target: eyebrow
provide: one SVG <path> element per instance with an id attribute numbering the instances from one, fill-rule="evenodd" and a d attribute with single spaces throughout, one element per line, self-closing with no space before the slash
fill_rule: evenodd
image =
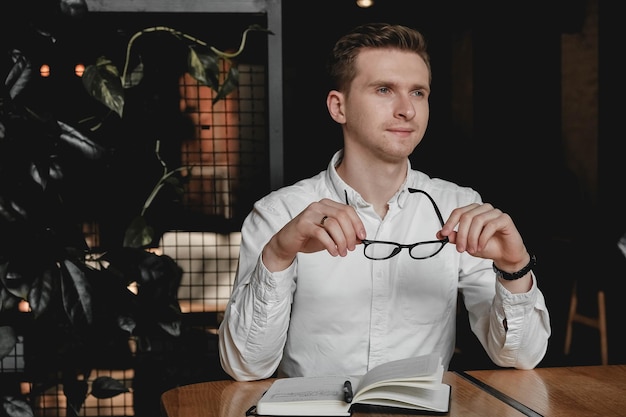
<path id="1" fill-rule="evenodd" d="M 367 83 L 368 86 L 377 87 L 390 87 L 396 90 L 400 84 L 391 80 L 385 79 L 377 79 Z M 430 85 L 426 84 L 417 83 L 412 85 L 409 89 L 409 91 L 421 90 L 430 93 L 431 89 L 430 90 Z"/>

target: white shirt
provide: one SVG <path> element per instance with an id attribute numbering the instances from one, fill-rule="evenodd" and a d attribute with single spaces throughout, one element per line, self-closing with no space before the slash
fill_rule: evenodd
<path id="1" fill-rule="evenodd" d="M 409 165 L 406 182 L 390 200 L 387 214 L 381 219 L 370 204 L 340 178 L 335 168 L 342 155 L 340 150 L 334 156 L 326 170 L 313 177 L 275 191 L 255 203 L 253 210 L 243 222 L 239 264 L 232 293 L 219 333 L 219 351 L 223 369 L 236 380 L 254 380 L 270 377 L 278 369 L 279 376 L 359 375 L 384 362 L 438 351 L 442 355 L 444 366 L 448 367 L 455 347 L 457 294 L 462 293 L 469 313 L 470 325 L 493 362 L 500 366 L 528 369 L 536 366 L 545 354 L 550 331 L 549 315 L 534 274 L 532 288 L 528 293 L 512 294 L 499 283 L 492 269 L 492 261 L 457 252 L 453 244 L 446 244 L 438 254 L 428 259 L 417 260 L 410 257 L 407 248 L 388 260 L 372 260 L 365 258 L 362 244 L 345 257 L 333 257 L 325 251 L 309 254 L 299 253 L 290 268 L 272 273 L 262 264 L 261 253 L 264 246 L 276 232 L 314 201 L 326 198 L 348 203 L 354 207 L 365 225 L 368 239 L 391 241 L 406 244 L 436 239 L 435 234 L 442 226 L 429 199 L 423 193 L 409 193 L 408 188 L 423 190 L 433 198 L 445 221 L 454 208 L 482 201 L 477 191 L 443 180 L 430 178 Z M 505 318 L 508 330 L 503 325 Z"/>

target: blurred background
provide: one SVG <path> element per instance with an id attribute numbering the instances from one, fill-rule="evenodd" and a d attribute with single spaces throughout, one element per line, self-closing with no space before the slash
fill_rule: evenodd
<path id="1" fill-rule="evenodd" d="M 410 159 L 415 169 L 477 189 L 486 200 L 511 215 L 538 261 L 536 273 L 551 313 L 553 333 L 542 367 L 603 363 L 600 328 L 573 322 L 569 351 L 565 347 L 573 289 L 577 295 L 577 311 L 594 318 L 605 312 L 609 363 L 625 363 L 625 342 L 619 336 L 624 315 L 619 297 L 625 292 L 626 260 L 616 244 L 626 230 L 622 192 L 626 183 L 623 159 L 624 76 L 621 54 L 625 40 L 617 4 L 595 0 L 514 1 L 510 2 L 472 1 L 375 0 L 365 9 L 354 0 L 284 1 L 208 1 L 166 2 L 89 0 L 90 12 L 80 19 L 60 16 L 53 2 L 26 2 L 4 2 L 0 14 L 0 42 L 8 52 L 16 44 L 30 54 L 42 76 L 28 98 L 97 142 L 114 150 L 107 162 L 72 164 L 64 185 L 71 191 L 65 200 L 77 214 L 90 249 L 103 252 L 120 244 L 126 228 L 163 170 L 163 161 L 169 167 L 191 166 L 182 199 L 165 193 L 155 200 L 147 216 L 158 236 L 148 249 L 154 254 L 171 256 L 183 270 L 178 296 L 183 319 L 183 337 L 176 341 L 166 339 L 150 362 L 124 368 L 122 378 L 135 387 L 135 398 L 111 411 L 98 404 L 97 415 L 154 415 L 159 404 L 153 400 L 167 387 L 200 380 L 224 378 L 217 359 L 215 332 L 230 293 L 238 256 L 240 224 L 257 199 L 274 189 L 320 172 L 341 145 L 341 130 L 327 114 L 325 103 L 328 86 L 325 71 L 326 58 L 336 39 L 358 24 L 375 21 L 404 24 L 421 30 L 428 40 L 433 74 L 430 121 L 425 137 Z M 143 83 L 127 92 L 124 118 L 105 116 L 99 129 L 84 128 L 87 119 L 107 112 L 85 92 L 77 68 L 92 64 L 102 55 L 111 59 L 121 71 L 131 36 L 146 27 L 170 26 L 225 51 L 237 49 L 244 29 L 255 24 L 272 30 L 272 35 L 250 33 L 245 51 L 234 61 L 240 74 L 239 87 L 225 99 L 213 103 L 216 93 L 187 74 L 186 50 L 168 35 L 144 36 L 134 45 L 144 67 Z M 457 354 L 451 366 L 462 370 L 493 367 L 470 331 L 461 308 Z M 0 362 L 3 381 L 24 370 L 27 353 L 22 337 L 13 352 Z M 54 34 L 55 43 L 42 46 L 25 35 L 35 22 Z M 55 410 L 56 390 L 39 411 Z M 161 162 L 154 157 L 155 142 L 160 141 Z M 233 62 L 219 62 L 224 75 Z"/>

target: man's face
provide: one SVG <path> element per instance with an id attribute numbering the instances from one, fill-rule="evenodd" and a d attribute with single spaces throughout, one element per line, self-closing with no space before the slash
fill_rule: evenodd
<path id="1" fill-rule="evenodd" d="M 357 145 L 363 151 L 369 150 L 390 161 L 405 159 L 419 143 L 423 137 L 427 127 L 429 115 L 429 105 L 428 100 L 430 91 L 428 67 L 418 54 L 394 49 L 380 49 L 366 48 L 361 51 L 356 60 L 356 76 L 350 85 L 349 91 L 342 95 L 344 100 L 344 138 L 347 146 Z"/>

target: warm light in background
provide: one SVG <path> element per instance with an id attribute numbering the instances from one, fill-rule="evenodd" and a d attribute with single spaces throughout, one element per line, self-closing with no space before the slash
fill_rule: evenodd
<path id="1" fill-rule="evenodd" d="M 82 77 L 83 74 L 85 70 L 85 66 L 84 65 L 79 63 L 75 65 L 75 73 L 78 77 Z"/>
<path id="2" fill-rule="evenodd" d="M 40 76 L 46 78 L 50 76 L 50 69 L 49 65 L 45 64 L 43 64 L 40 68 Z"/>
<path id="3" fill-rule="evenodd" d="M 28 312 L 30 311 L 30 307 L 29 303 L 25 300 L 21 300 L 18 305 L 18 310 L 21 312 Z"/>
<path id="4" fill-rule="evenodd" d="M 372 6 L 373 6 L 374 2 L 373 0 L 356 0 L 357 7 L 358 6 L 362 8 L 368 8 Z"/>

